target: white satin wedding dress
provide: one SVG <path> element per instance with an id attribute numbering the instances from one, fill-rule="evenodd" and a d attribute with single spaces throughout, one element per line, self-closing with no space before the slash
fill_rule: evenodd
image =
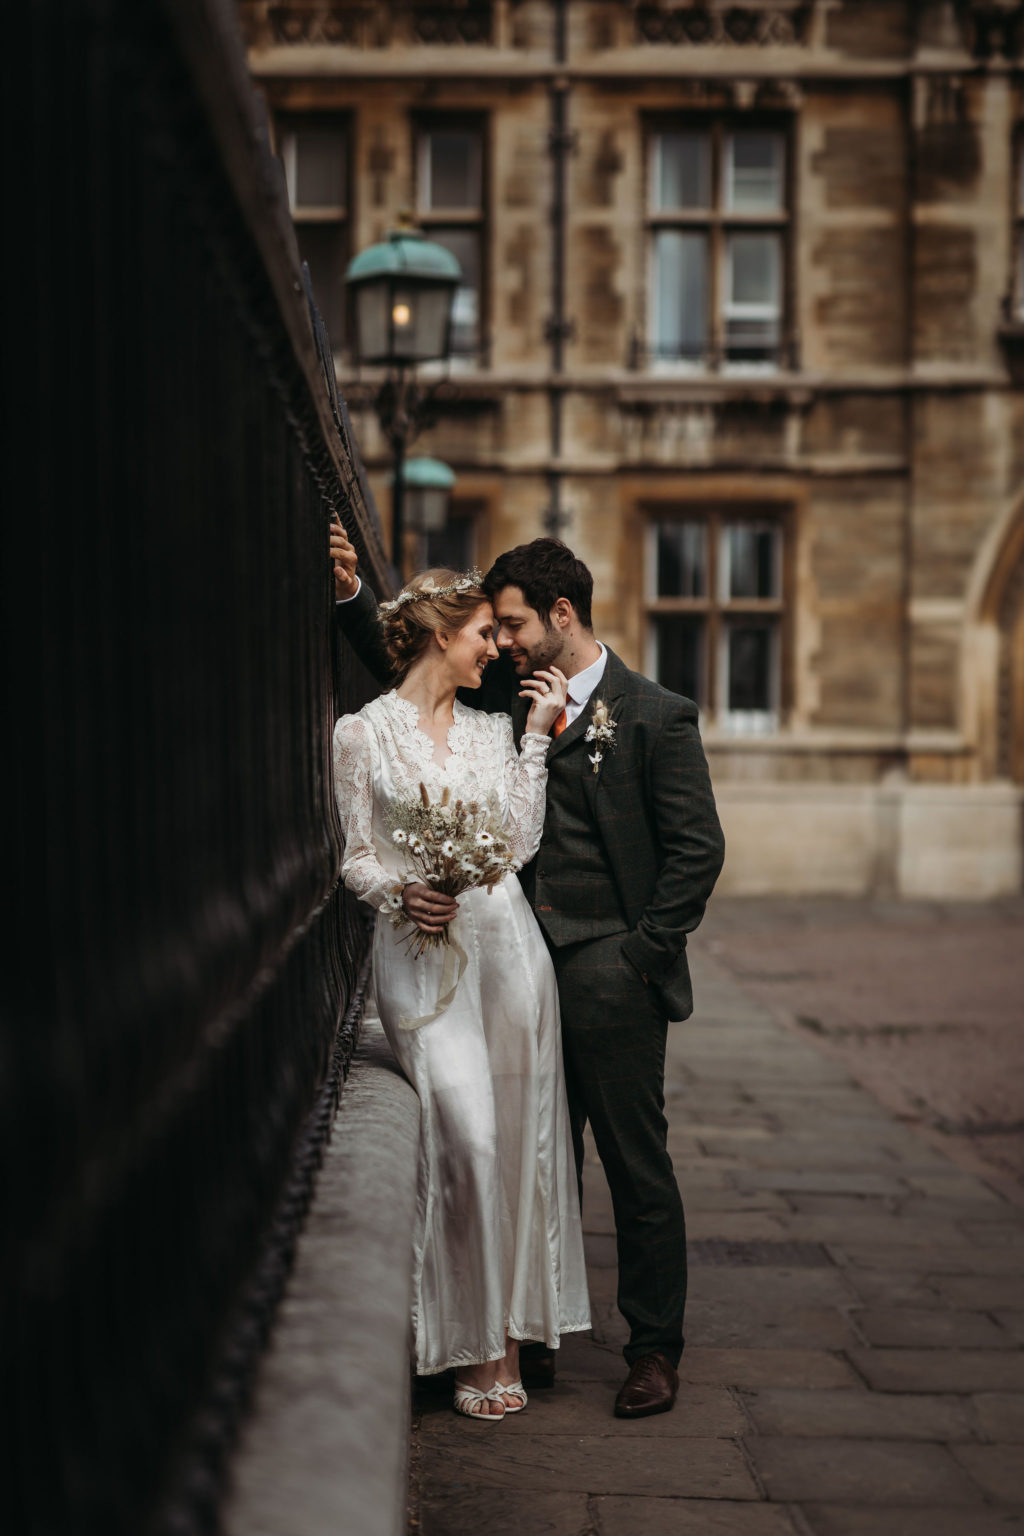
<path id="1" fill-rule="evenodd" d="M 383 1026 L 398 1062 L 416 1089 L 422 1105 L 417 1219 L 414 1240 L 413 1332 L 419 1374 L 498 1359 L 505 1353 L 505 1334 L 557 1347 L 560 1334 L 590 1328 L 580 1217 L 565 1095 L 556 982 L 546 945 L 516 877 L 508 874 L 490 894 L 480 888 L 463 894 L 451 930 L 468 957 L 452 1001 L 438 1016 L 411 1029 L 408 1021 L 431 1017 L 438 1000 L 445 951 L 434 947 L 416 959 L 406 952 L 407 926 L 396 934 L 383 912 L 377 921 L 373 949 L 374 990 Z M 508 715 L 487 715 L 456 702 L 446 761 L 438 763 L 414 705 L 391 692 L 337 722 L 334 737 L 335 788 L 346 843 L 341 877 L 355 894 L 381 911 L 396 883 L 409 876 L 384 820 L 392 801 L 416 799 L 422 782 L 435 803 L 447 785 L 453 799 L 496 799 L 517 860 L 529 861 L 539 845 L 545 813 L 547 736 L 527 734 L 517 755 Z"/>

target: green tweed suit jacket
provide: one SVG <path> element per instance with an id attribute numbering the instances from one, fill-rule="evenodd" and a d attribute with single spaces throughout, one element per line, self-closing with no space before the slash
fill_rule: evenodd
<path id="1" fill-rule="evenodd" d="M 597 835 L 601 838 L 628 930 L 622 948 L 628 960 L 656 990 L 670 1019 L 688 1018 L 693 1006 L 685 937 L 698 926 L 724 860 L 724 841 L 698 730 L 696 705 L 631 670 L 609 649 L 605 672 L 593 698 L 577 719 L 551 745 L 548 762 L 568 754 Z M 375 599 L 364 585 L 358 598 L 337 607 L 339 625 L 369 670 L 385 684 L 389 671 L 377 624 Z M 525 725 L 529 702 L 518 697 L 514 672 L 495 662 L 479 692 L 459 692 L 466 704 L 511 714 L 517 744 Z M 598 698 L 608 707 L 616 733 L 595 774 L 586 733 Z M 545 847 L 557 849 L 558 828 L 548 822 L 544 835 Z M 549 818 L 558 812 L 549 801 Z M 523 885 L 532 888 L 528 870 Z"/>
<path id="2" fill-rule="evenodd" d="M 605 672 L 589 704 L 549 748 L 548 762 L 569 754 L 596 833 L 600 837 L 629 931 L 621 946 L 627 958 L 658 992 L 671 1018 L 689 1017 L 693 1004 L 686 954 L 686 935 L 698 926 L 723 863 L 724 843 L 698 730 L 696 705 L 627 668 L 618 656 L 608 649 Z M 608 707 L 616 733 L 595 769 L 590 759 L 595 749 L 585 739 L 598 698 Z M 544 843 L 557 849 L 557 807 L 550 801 Z M 527 701 L 516 698 L 511 709 L 517 742 L 525 724 Z"/>

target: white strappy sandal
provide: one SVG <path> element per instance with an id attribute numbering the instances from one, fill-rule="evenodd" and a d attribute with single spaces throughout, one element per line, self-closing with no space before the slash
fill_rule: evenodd
<path id="1" fill-rule="evenodd" d="M 485 1391 L 460 1383 L 456 1380 L 453 1404 L 454 1411 L 475 1421 L 497 1423 L 501 1421 L 507 1411 L 519 1411 L 520 1409 L 508 1410 L 502 1399 L 502 1393 L 509 1390 L 497 1386 Z M 503 1408 L 501 1414 L 493 1414 L 484 1404 L 496 1402 Z"/>
<path id="2" fill-rule="evenodd" d="M 519 1380 L 509 1385 L 496 1384 L 496 1390 L 501 1396 L 502 1400 L 511 1397 L 519 1399 L 514 1405 L 504 1402 L 505 1414 L 513 1414 L 523 1411 L 528 1404 L 528 1397 L 522 1382 Z"/>

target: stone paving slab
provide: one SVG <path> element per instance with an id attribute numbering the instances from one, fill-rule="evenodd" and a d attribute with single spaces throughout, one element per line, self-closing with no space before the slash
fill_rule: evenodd
<path id="1" fill-rule="evenodd" d="M 1024 1506 L 1024 1459 L 1019 1445 L 979 1445 L 966 1444 L 951 1446 L 952 1454 L 990 1498 L 997 1502 Z"/>
<path id="2" fill-rule="evenodd" d="M 811 1193 L 906 1198 L 913 1186 L 910 1180 L 891 1175 L 860 1171 L 854 1172 L 817 1169 L 808 1170 L 792 1169 L 752 1169 L 736 1175 L 735 1183 L 739 1190 L 783 1191 L 787 1193 Z"/>
<path id="3" fill-rule="evenodd" d="M 949 1450 L 942 1445 L 905 1441 L 880 1442 L 855 1439 L 759 1437 L 749 1439 L 746 1445 L 769 1498 L 775 1501 L 801 1501 L 816 1499 L 839 1502 L 856 1500 L 890 1505 L 923 1503 L 980 1504 L 983 1496 L 976 1481 L 965 1474 Z"/>
<path id="4" fill-rule="evenodd" d="M 706 1536 L 803 1536 L 790 1514 L 781 1506 L 672 1499 L 601 1497 L 591 1501 L 596 1527 L 601 1536 Z"/>
<path id="5" fill-rule="evenodd" d="M 969 1243 L 955 1248 L 928 1248 L 925 1252 L 920 1245 L 909 1246 L 899 1241 L 888 1245 L 868 1244 L 839 1240 L 842 1251 L 836 1261 L 851 1268 L 886 1269 L 911 1269 L 931 1275 L 1013 1276 L 1017 1282 L 1024 1273 L 1024 1256 L 1012 1249 L 995 1247 L 986 1249 Z"/>
<path id="6" fill-rule="evenodd" d="M 933 1506 L 914 1509 L 904 1506 L 889 1508 L 875 1506 L 804 1504 L 801 1508 L 808 1529 L 816 1536 L 1020 1536 L 1024 1531 L 1024 1510 L 996 1509 L 981 1506 L 961 1507 Z"/>
<path id="7" fill-rule="evenodd" d="M 507 1490 L 490 1486 L 472 1488 L 448 1487 L 442 1494 L 427 1496 L 422 1505 L 419 1527 L 422 1536 L 446 1536 L 453 1531 L 478 1532 L 483 1536 L 593 1536 L 593 1526 L 587 1494 L 581 1493 L 538 1492 L 525 1482 L 518 1490 L 514 1501 L 510 1501 Z"/>
<path id="8" fill-rule="evenodd" d="M 851 1313 L 851 1317 L 857 1328 L 872 1346 L 978 1348 L 1013 1349 L 1017 1342 L 1010 1332 L 982 1312 L 942 1311 L 904 1307 L 877 1307 Z"/>
<path id="9" fill-rule="evenodd" d="M 1024 1442 L 1024 1394 L 1002 1393 L 979 1393 L 972 1398 L 972 1404 L 982 1435 L 988 1440 L 1000 1442 Z M 1024 1458 L 1024 1450 L 1020 1454 Z"/>
<path id="10" fill-rule="evenodd" d="M 965 1441 L 972 1437 L 974 1420 L 969 1399 L 957 1395 L 891 1394 L 787 1388 L 767 1388 L 740 1393 L 743 1404 L 756 1430 L 766 1436 L 778 1437 L 888 1440 Z"/>
<path id="11" fill-rule="evenodd" d="M 788 1309 L 756 1304 L 738 1308 L 727 1301 L 708 1300 L 696 1295 L 687 1307 L 687 1337 L 699 1341 L 702 1346 L 771 1349 L 798 1348 L 805 1345 L 833 1351 L 860 1344 L 861 1339 L 855 1327 L 835 1308 L 805 1307 L 796 1302 Z"/>
<path id="12" fill-rule="evenodd" d="M 678 1440 L 656 1436 L 630 1436 L 609 1433 L 581 1436 L 549 1436 L 536 1433 L 510 1435 L 505 1424 L 484 1427 L 464 1422 L 461 1445 L 446 1441 L 436 1456 L 431 1481 L 432 1497 L 443 1491 L 445 1486 L 520 1489 L 550 1493 L 628 1494 L 640 1497 L 683 1497 L 716 1500 L 759 1499 L 761 1494 L 741 1447 L 732 1439 L 696 1438 L 686 1441 L 684 1453 Z"/>
<path id="13" fill-rule="evenodd" d="M 869 1306 L 874 1304 L 913 1309 L 942 1309 L 957 1305 L 956 1298 L 945 1295 L 941 1288 L 942 1277 L 902 1270 L 844 1269 L 844 1278 L 857 1299 L 853 1304 Z M 986 1306 L 986 1302 L 975 1302 L 969 1292 L 962 1299 L 964 1306 Z"/>
<path id="14" fill-rule="evenodd" d="M 708 1384 L 724 1384 L 738 1388 L 782 1385 L 830 1388 L 860 1385 L 856 1373 L 841 1355 L 810 1349 L 714 1349 L 687 1347 L 680 1365 L 680 1380 Z"/>
<path id="15" fill-rule="evenodd" d="M 1024 1311 L 1017 1309 L 998 1309 L 993 1314 L 995 1320 L 1005 1331 L 1011 1335 L 1018 1344 L 1024 1344 Z"/>
<path id="16" fill-rule="evenodd" d="M 997 1309 L 1014 1307 L 1019 1303 L 1022 1287 L 1022 1275 L 1018 1273 L 1005 1276 L 984 1276 L 936 1275 L 930 1276 L 927 1283 L 947 1305 L 970 1308 L 986 1308 Z"/>
<path id="17" fill-rule="evenodd" d="M 672 1152 L 686 1203 L 693 1254 L 680 1399 L 673 1413 L 639 1421 L 615 1421 L 611 1402 L 626 1373 L 620 1352 L 626 1329 L 615 1305 L 616 1253 L 610 1199 L 593 1150 L 586 1164 L 584 1214 L 595 1334 L 563 1340 L 554 1390 L 532 1393 L 528 1411 L 492 1428 L 468 1425 L 450 1412 L 444 1381 L 418 1387 L 418 1457 L 423 1536 L 529 1536 L 550 1531 L 566 1536 L 1024 1536 L 1024 1499 L 1018 1466 L 1024 1434 L 1024 1250 L 1022 1213 L 996 1178 L 978 1178 L 870 1097 L 820 1045 L 778 1021 L 715 962 L 698 934 L 691 947 L 699 1018 L 669 1029 L 667 1098 Z"/>
<path id="18" fill-rule="evenodd" d="M 874 1348 L 848 1351 L 850 1361 L 874 1390 L 898 1392 L 920 1390 L 940 1392 L 1024 1391 L 1024 1354 L 1019 1350 L 1009 1353 L 991 1350 Z"/>

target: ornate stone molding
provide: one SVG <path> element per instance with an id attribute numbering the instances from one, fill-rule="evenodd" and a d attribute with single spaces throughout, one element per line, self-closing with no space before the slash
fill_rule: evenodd
<path id="1" fill-rule="evenodd" d="M 641 44 L 692 46 L 804 46 L 807 41 L 815 0 L 750 0 L 745 4 L 735 4 L 728 0 L 692 0 L 682 3 L 665 3 L 642 3 L 635 6 L 634 22 L 635 40 Z"/>
<path id="2" fill-rule="evenodd" d="M 494 6 L 486 0 L 467 0 L 451 4 L 429 3 L 425 0 L 387 0 L 383 3 L 370 3 L 366 0 L 240 0 L 240 20 L 249 47 L 328 45 L 362 48 L 381 48 L 393 43 L 433 45 L 490 45 L 494 39 Z"/>

